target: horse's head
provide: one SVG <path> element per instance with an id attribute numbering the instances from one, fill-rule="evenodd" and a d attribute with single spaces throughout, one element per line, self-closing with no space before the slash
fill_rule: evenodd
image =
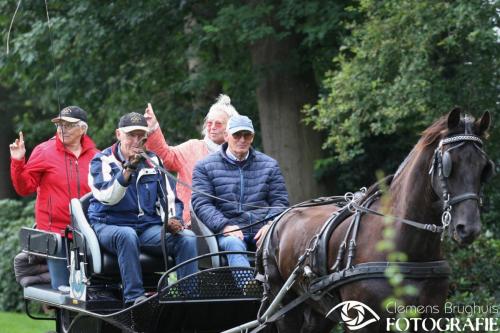
<path id="1" fill-rule="evenodd" d="M 443 225 L 448 226 L 454 240 L 461 245 L 471 243 L 478 235 L 481 229 L 480 210 L 482 203 L 482 187 L 494 173 L 495 167 L 483 149 L 483 140 L 491 122 L 490 112 L 485 112 L 477 122 L 472 116 L 462 115 L 460 109 L 455 108 L 447 116 L 447 126 L 441 133 L 439 144 L 435 150 L 431 169 L 433 190 L 441 200 L 443 211 L 442 218 Z"/>

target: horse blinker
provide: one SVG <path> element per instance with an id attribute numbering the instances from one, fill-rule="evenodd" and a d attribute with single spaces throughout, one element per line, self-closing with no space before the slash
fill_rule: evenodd
<path id="1" fill-rule="evenodd" d="M 449 152 L 447 151 L 445 151 L 442 157 L 442 168 L 443 176 L 447 178 L 450 176 L 452 169 L 452 160 Z"/>

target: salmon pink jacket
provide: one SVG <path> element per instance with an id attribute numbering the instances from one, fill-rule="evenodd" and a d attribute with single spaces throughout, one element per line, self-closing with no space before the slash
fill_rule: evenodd
<path id="1" fill-rule="evenodd" d="M 173 147 L 168 145 L 161 130 L 158 128 L 149 135 L 146 145 L 147 149 L 152 151 L 158 155 L 162 160 L 166 168 L 170 171 L 177 172 L 177 176 L 179 180 L 192 185 L 192 175 L 195 163 L 211 153 L 210 152 L 204 140 L 196 139 L 192 139 Z M 187 225 L 190 225 L 190 211 L 191 189 L 177 182 L 176 188 L 178 197 L 184 204 L 183 219 Z"/>

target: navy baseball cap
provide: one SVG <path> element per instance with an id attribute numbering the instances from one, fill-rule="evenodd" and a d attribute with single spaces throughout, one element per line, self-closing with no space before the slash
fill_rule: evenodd
<path id="1" fill-rule="evenodd" d="M 51 121 L 55 123 L 63 121 L 74 123 L 81 121 L 87 122 L 87 114 L 84 110 L 77 106 L 69 106 L 62 109 L 59 114 L 58 117 L 52 119 Z"/>
<path id="2" fill-rule="evenodd" d="M 121 117 L 118 124 L 118 128 L 122 131 L 126 133 L 128 133 L 135 130 L 141 130 L 147 132 L 148 132 L 148 127 L 147 122 L 144 116 L 141 114 L 134 112 L 126 114 L 125 115 Z"/>

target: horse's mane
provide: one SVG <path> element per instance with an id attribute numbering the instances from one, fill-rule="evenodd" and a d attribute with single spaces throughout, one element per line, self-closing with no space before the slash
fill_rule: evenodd
<path id="1" fill-rule="evenodd" d="M 436 120 L 433 124 L 423 131 L 421 137 L 417 143 L 414 148 L 414 152 L 418 155 L 419 154 L 428 147 L 433 146 L 443 137 L 448 134 L 447 115 L 440 117 L 437 121 Z"/>
<path id="2" fill-rule="evenodd" d="M 462 116 L 457 127 L 451 130 L 448 127 L 448 114 L 441 117 L 421 133 L 421 137 L 402 163 L 394 175 L 390 175 L 378 181 L 370 186 L 366 194 L 366 198 L 371 197 L 369 196 L 381 189 L 390 187 L 394 180 L 398 179 L 401 174 L 404 174 L 407 169 L 406 167 L 414 163 L 418 159 L 420 159 L 423 153 L 427 154 L 429 159 L 433 156 L 429 152 L 433 152 L 439 141 L 443 138 L 450 135 L 460 134 L 466 132 L 466 126 L 470 132 L 477 133 L 478 129 L 473 117 L 469 116 Z M 483 137 L 487 137 L 487 133 L 483 133 Z M 467 121 L 465 117 L 469 117 Z"/>
<path id="3" fill-rule="evenodd" d="M 364 200 L 361 201 L 363 202 L 367 199 L 373 195 L 371 194 L 373 194 L 382 189 L 383 190 L 387 189 L 390 185 L 394 177 L 394 175 L 388 175 L 370 186 L 367 190 L 365 196 Z"/>
<path id="4" fill-rule="evenodd" d="M 394 179 L 403 172 L 405 166 L 409 164 L 427 148 L 433 146 L 438 141 L 439 141 L 447 129 L 447 116 L 443 116 L 433 123 L 432 125 L 422 132 L 422 136 L 398 169 L 396 173 L 393 175 L 386 176 L 370 186 L 366 192 L 365 199 L 368 198 L 377 191 L 389 188 Z"/>

